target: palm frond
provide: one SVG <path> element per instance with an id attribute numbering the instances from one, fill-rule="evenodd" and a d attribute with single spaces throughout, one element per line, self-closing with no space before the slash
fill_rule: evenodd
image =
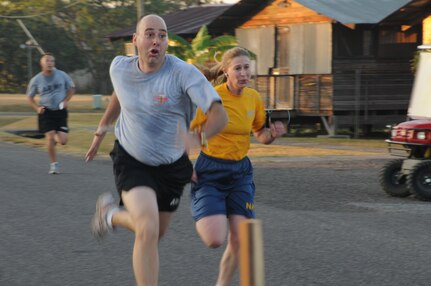
<path id="1" fill-rule="evenodd" d="M 211 47 L 211 37 L 208 32 L 207 27 L 204 25 L 203 25 L 198 32 L 196 36 L 192 41 L 192 45 L 191 43 L 192 48 L 195 52 L 198 51 L 204 51 Z"/>
<path id="2" fill-rule="evenodd" d="M 214 47 L 227 46 L 225 45 L 233 46 L 237 46 L 238 44 L 236 37 L 228 35 L 224 35 L 222 36 L 217 37 L 213 39 L 212 40 L 212 46 Z"/>
<path id="3" fill-rule="evenodd" d="M 190 43 L 185 39 L 182 37 L 173 33 L 168 32 L 170 33 L 168 33 L 169 44 L 173 46 L 178 46 L 191 47 Z"/>

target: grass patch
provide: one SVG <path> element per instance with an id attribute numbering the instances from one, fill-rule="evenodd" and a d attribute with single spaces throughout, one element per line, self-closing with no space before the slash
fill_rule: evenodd
<path id="1" fill-rule="evenodd" d="M 5 129 L 14 129 L 18 130 L 23 129 L 37 129 L 37 119 L 36 115 L 32 116 L 15 116 L 15 120 L 11 120 L 14 118 L 13 117 L 9 117 L 10 123 L 2 126 Z M 1 123 L 4 117 L 0 115 L 0 121 Z M 8 121 L 7 119 L 6 122 Z"/>
<path id="2" fill-rule="evenodd" d="M 276 145 L 272 145 L 252 144 L 249 153 L 249 157 L 264 157 L 268 156 L 281 157 L 287 156 L 291 157 L 295 157 L 310 156 L 314 157 L 333 156 L 364 156 L 375 155 L 375 152 L 362 151 L 356 150 L 329 149 L 325 148 L 313 147 L 307 147 L 307 148 L 295 146 Z"/>
<path id="3" fill-rule="evenodd" d="M 98 113 L 69 113 L 69 124 L 70 130 L 69 137 L 69 141 L 67 145 L 58 147 L 60 151 L 80 156 L 84 156 L 92 142 L 93 134 L 95 131 L 102 114 Z M 0 116 L 0 124 L 2 124 L 0 134 L 0 141 L 29 145 L 38 148 L 45 148 L 45 139 L 36 139 L 19 136 L 6 132 L 8 130 L 37 130 L 37 118 L 36 114 L 32 116 Z M 99 156 L 108 156 L 109 152 L 112 148 L 115 137 L 113 132 L 109 132 L 105 138 L 99 150 Z"/>
<path id="4" fill-rule="evenodd" d="M 320 138 L 290 138 L 286 137 L 278 139 L 271 145 L 267 145 L 252 143 L 249 153 L 249 157 L 262 157 L 269 156 L 273 157 L 294 156 L 366 156 L 376 154 L 376 151 L 367 151 L 367 148 L 386 148 L 386 143 L 382 140 L 344 139 Z M 65 146 L 59 146 L 59 152 L 64 152 L 84 157 L 93 139 L 93 134 L 102 115 L 97 113 L 96 114 L 86 113 L 70 113 L 69 120 L 70 133 L 69 134 L 69 143 Z M 18 118 L 14 117 L 14 121 L 7 125 L 2 126 L 0 134 L 0 140 L 20 144 L 24 144 L 40 148 L 45 148 L 45 140 L 28 138 L 8 133 L 4 130 L 33 130 L 37 128 L 36 115 Z M 111 130 L 106 136 L 99 150 L 99 156 L 107 157 L 114 143 L 115 137 Z M 341 146 L 360 147 L 360 150 L 345 150 Z M 196 158 L 198 154 L 198 150 L 194 150 L 190 154 L 192 159 Z M 0 116 L 2 122 L 12 121 L 11 117 L 4 119 Z M 302 143 L 307 146 L 301 146 Z M 335 148 L 340 145 L 340 148 Z"/>
<path id="5" fill-rule="evenodd" d="M 369 151 L 366 149 L 375 148 L 382 148 L 386 149 L 386 144 L 383 139 L 346 139 L 342 138 L 290 137 L 278 139 L 271 145 L 256 144 L 255 140 L 252 139 L 252 144 L 249 153 L 249 157 L 278 156 L 331 156 L 356 155 L 358 156 L 375 154 L 375 151 Z M 104 110 L 109 102 L 109 96 L 103 96 L 102 102 L 103 108 L 99 110 L 93 110 L 93 97 L 90 95 L 75 95 L 72 99 L 69 109 L 69 125 L 70 129 L 69 138 L 69 143 L 65 146 L 59 146 L 59 152 L 64 152 L 84 156 L 88 149 L 92 141 L 94 133 Z M 29 107 L 26 95 L 20 94 L 0 94 L 0 112 L 4 112 L 0 117 L 0 140 L 20 144 L 24 144 L 40 148 L 45 148 L 45 140 L 29 138 L 16 135 L 6 132 L 6 130 L 37 130 L 37 114 Z M 99 156 L 107 156 L 112 148 L 115 137 L 113 132 L 108 132 L 99 150 Z M 347 150 L 343 147 L 357 147 L 361 150 Z M 191 154 L 191 158 L 196 158 L 198 151 L 194 150 Z M 16 115 L 17 112 L 28 112 L 28 115 Z"/>
<path id="6" fill-rule="evenodd" d="M 258 157 L 273 156 L 277 157 L 288 156 L 360 156 L 377 154 L 375 151 L 367 151 L 368 148 L 386 148 L 386 143 L 382 140 L 344 139 L 320 138 L 280 138 L 271 145 L 265 145 L 252 143 L 249 153 L 249 157 Z M 59 147 L 60 152 L 64 152 L 80 156 L 84 156 L 92 142 L 93 134 L 102 114 L 87 114 L 71 113 L 69 118 L 70 134 L 68 145 Z M 32 116 L 18 119 L 15 117 L 13 122 L 7 125 L 2 126 L 2 131 L 0 133 L 0 140 L 20 144 L 24 144 L 40 148 L 45 148 L 45 140 L 28 138 L 19 136 L 5 132 L 5 130 L 15 129 L 16 130 L 37 129 L 36 116 Z M 113 132 L 109 132 L 105 138 L 99 150 L 99 156 L 107 157 L 112 148 L 115 137 Z M 342 148 L 343 146 L 356 147 L 360 147 L 360 150 L 346 150 Z M 192 159 L 196 158 L 198 151 L 194 150 L 191 154 Z M 4 123 L 13 119 L 7 118 L 0 121 Z M 302 143 L 307 146 L 301 146 Z M 341 147 L 338 150 L 337 146 Z"/>
<path id="7" fill-rule="evenodd" d="M 22 120 L 22 119 L 26 117 L 22 116 L 0 116 L 0 128 L 6 126 L 6 125 L 10 125 L 15 122 Z"/>
<path id="8" fill-rule="evenodd" d="M 287 140 L 287 142 L 298 143 L 310 143 L 326 145 L 350 146 L 356 147 L 375 148 L 386 148 L 387 144 L 384 139 L 359 139 L 337 138 L 328 138 L 322 137 L 324 138 L 296 137 L 289 137 L 287 138 L 282 138 Z"/>
<path id="9" fill-rule="evenodd" d="M 26 94 L 0 94 L 0 112 L 35 112 L 30 106 L 28 102 Z M 77 113 L 85 113 L 89 112 L 96 113 L 103 113 L 104 109 L 105 109 L 109 102 L 110 96 L 103 96 L 101 102 L 102 104 L 101 109 L 93 109 L 93 95 L 74 95 L 71 100 L 68 108 L 70 112 Z M 39 101 L 39 96 L 36 96 L 36 101 Z"/>

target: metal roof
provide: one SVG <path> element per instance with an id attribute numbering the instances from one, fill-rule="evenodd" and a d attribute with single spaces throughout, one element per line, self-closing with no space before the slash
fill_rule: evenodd
<path id="1" fill-rule="evenodd" d="M 225 33 L 233 35 L 235 34 L 235 29 L 242 25 L 266 7 L 271 4 L 275 0 L 241 0 L 234 5 L 228 9 L 222 14 L 216 18 L 208 25 L 208 29 L 210 33 L 218 31 L 222 31 Z"/>
<path id="2" fill-rule="evenodd" d="M 202 26 L 210 23 L 233 5 L 231 4 L 219 4 L 213 5 L 192 6 L 188 8 L 170 13 L 162 16 L 166 23 L 169 32 L 175 33 L 184 37 L 193 36 L 197 33 Z M 135 25 L 115 32 L 111 33 L 106 36 L 112 41 L 123 38 L 130 38 L 136 30 Z M 223 31 L 214 31 L 214 32 L 222 35 Z"/>
<path id="3" fill-rule="evenodd" d="M 402 24 L 413 23 L 427 16 L 431 8 L 431 0 L 285 0 L 288 1 L 294 1 L 318 13 L 344 24 L 376 24 L 381 22 L 402 23 Z M 166 22 L 169 31 L 184 37 L 194 37 L 202 25 L 207 25 L 210 34 L 215 35 L 229 34 L 234 35 L 236 29 L 257 14 L 266 7 L 271 4 L 275 0 L 242 0 L 234 4 L 219 4 L 196 6 L 174 12 L 163 16 Z M 135 30 L 135 25 L 112 33 L 106 36 L 112 40 L 131 38 Z"/>
<path id="4" fill-rule="evenodd" d="M 331 18 L 343 24 L 375 24 L 380 22 L 387 17 L 412 1 L 413 0 L 317 0 L 294 0 L 304 6 L 323 15 Z"/>

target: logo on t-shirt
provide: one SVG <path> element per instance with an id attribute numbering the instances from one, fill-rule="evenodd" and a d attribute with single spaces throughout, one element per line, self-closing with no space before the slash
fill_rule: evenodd
<path id="1" fill-rule="evenodd" d="M 161 94 L 159 95 L 154 97 L 153 100 L 156 101 L 156 104 L 161 105 L 167 102 L 168 100 L 169 99 L 165 96 L 163 95 L 165 94 Z"/>

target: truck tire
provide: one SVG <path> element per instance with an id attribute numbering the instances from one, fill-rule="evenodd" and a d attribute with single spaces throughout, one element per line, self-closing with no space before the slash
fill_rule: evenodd
<path id="1" fill-rule="evenodd" d="M 379 175 L 380 179 L 380 184 L 382 188 L 388 195 L 396 197 L 406 197 L 411 194 L 406 184 L 406 176 L 401 173 L 401 168 L 403 163 L 403 159 L 396 159 L 390 161 L 384 165 L 380 171 Z"/>
<path id="2" fill-rule="evenodd" d="M 419 163 L 413 167 L 407 178 L 407 184 L 410 190 L 415 197 L 420 200 L 425 201 L 431 201 L 431 161 L 424 161 Z"/>

